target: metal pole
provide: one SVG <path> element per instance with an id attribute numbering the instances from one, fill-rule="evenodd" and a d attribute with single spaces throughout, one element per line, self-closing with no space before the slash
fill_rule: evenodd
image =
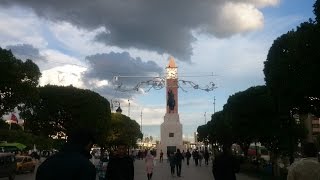
<path id="1" fill-rule="evenodd" d="M 142 109 L 141 112 L 141 116 L 140 114 L 141 120 L 141 134 L 142 132 Z"/>
<path id="2" fill-rule="evenodd" d="M 206 111 L 204 115 L 205 117 L 205 125 L 206 123 Z"/>
<path id="3" fill-rule="evenodd" d="M 128 117 L 130 117 L 130 100 L 128 98 Z"/>
<path id="4" fill-rule="evenodd" d="M 215 104 L 216 106 L 215 100 L 216 100 L 214 95 L 214 103 L 213 101 L 214 109 L 214 115 L 215 113 Z"/>

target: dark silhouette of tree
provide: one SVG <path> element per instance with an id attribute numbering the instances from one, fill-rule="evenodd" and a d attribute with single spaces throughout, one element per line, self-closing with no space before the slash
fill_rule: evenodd
<path id="1" fill-rule="evenodd" d="M 111 149 L 116 147 L 119 143 L 128 145 L 130 147 L 135 147 L 138 145 L 136 144 L 138 139 L 142 139 L 142 133 L 141 133 L 139 124 L 134 120 L 130 119 L 130 117 L 124 115 L 119 113 L 112 113 L 111 124 L 110 123 L 111 130 L 108 134 L 107 141 L 107 145 L 105 145 L 111 148 Z"/>
<path id="2" fill-rule="evenodd" d="M 264 71 L 266 84 L 276 102 L 277 110 L 280 116 L 290 116 L 290 111 L 297 108 L 301 114 L 310 112 L 319 114 L 320 106 L 319 107 L 320 96 L 320 92 L 316 89 L 320 89 L 320 78 L 316 78 L 320 67 L 320 60 L 319 62 L 320 55 L 319 51 L 320 43 L 320 28 L 316 21 L 310 19 L 309 22 L 303 22 L 294 30 L 292 30 L 282 35 L 274 41 L 268 53 L 267 59 L 265 62 Z M 318 19 L 319 17 L 319 1 L 316 1 L 314 11 Z"/>
<path id="3" fill-rule="evenodd" d="M 84 128 L 96 131 L 100 143 L 104 142 L 107 135 L 110 121 L 111 121 L 111 111 L 109 102 L 103 97 L 93 91 L 80 89 L 70 86 L 66 87 L 47 85 L 39 88 L 40 96 L 39 102 L 35 104 L 31 112 L 25 114 L 25 127 L 27 131 L 30 131 L 34 134 L 47 137 L 51 135 L 55 135 L 59 132 L 64 132 L 67 136 L 70 131 L 77 129 L 82 129 Z"/>
<path id="4" fill-rule="evenodd" d="M 316 16 L 316 20 L 319 25 L 320 21 L 320 0 L 317 0 L 314 5 L 313 8 L 314 6 L 314 11 L 313 11 Z"/>
<path id="5" fill-rule="evenodd" d="M 11 51 L 0 48 L 0 117 L 9 112 L 13 112 L 14 108 L 18 107 L 19 111 L 24 111 L 29 109 L 33 102 L 37 101 L 38 93 L 37 88 L 39 80 L 41 74 L 38 66 L 28 59 L 24 62 L 14 57 Z"/>

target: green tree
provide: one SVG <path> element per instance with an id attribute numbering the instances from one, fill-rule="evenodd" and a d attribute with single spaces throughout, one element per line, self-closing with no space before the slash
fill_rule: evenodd
<path id="1" fill-rule="evenodd" d="M 207 139 L 209 134 L 208 129 L 208 123 L 204 125 L 198 126 L 197 131 L 197 137 L 198 141 L 203 142 L 205 142 Z"/>
<path id="2" fill-rule="evenodd" d="M 0 48 L 0 117 L 9 112 L 12 112 L 17 106 L 20 111 L 25 111 L 31 108 L 30 106 L 37 100 L 37 88 L 41 74 L 38 66 L 28 59 L 24 62 L 14 57 L 11 51 Z"/>
<path id="3" fill-rule="evenodd" d="M 259 138 L 267 134 L 272 129 L 267 129 L 268 126 L 266 126 L 272 118 L 273 110 L 270 104 L 270 98 L 266 97 L 267 93 L 267 90 L 265 86 L 258 86 L 256 87 L 251 87 L 244 91 L 238 92 L 231 96 L 229 98 L 226 104 L 224 105 L 225 117 L 230 121 L 234 135 L 234 141 L 238 143 L 246 153 L 250 145 L 250 143 L 259 141 Z"/>
<path id="4" fill-rule="evenodd" d="M 109 134 L 107 139 L 108 145 L 111 148 L 115 148 L 119 143 L 123 143 L 129 146 L 130 147 L 136 147 L 136 144 L 138 139 L 142 139 L 142 133 L 141 133 L 139 124 L 134 120 L 130 119 L 130 117 L 124 115 L 119 113 L 112 113 L 111 116 L 111 130 Z"/>
<path id="5" fill-rule="evenodd" d="M 304 22 L 295 30 L 290 31 L 276 39 L 268 52 L 267 59 L 265 62 L 264 71 L 266 84 L 274 100 L 275 117 L 282 125 L 280 130 L 282 130 L 277 138 L 273 140 L 269 138 L 269 149 L 278 150 L 283 153 L 287 152 L 290 158 L 290 163 L 293 163 L 294 159 L 293 155 L 298 141 L 306 134 L 302 127 L 298 126 L 292 116 L 294 111 L 297 110 L 301 117 L 308 113 L 319 114 L 319 103 L 320 93 L 315 89 L 319 88 L 320 78 L 314 78 L 318 73 L 318 68 L 320 68 L 319 55 L 318 51 L 320 36 L 319 29 L 315 22 L 311 20 L 308 22 Z M 286 133 L 286 136 L 281 136 L 281 133 Z M 301 125 L 307 120 L 303 119 Z M 273 153 L 277 156 L 276 152 Z"/>
<path id="6" fill-rule="evenodd" d="M 4 120 L 0 119 L 0 129 L 7 130 L 9 129 L 9 124 L 7 124 Z"/>
<path id="7" fill-rule="evenodd" d="M 314 77 L 317 77 L 320 66 L 319 57 L 320 59 L 320 54 L 318 53 L 320 45 L 320 30 L 318 22 L 319 14 L 319 1 L 316 1 L 314 8 L 314 12 L 316 15 L 317 21 L 310 20 L 302 23 L 294 30 L 292 30 L 282 35 L 274 41 L 269 51 L 265 62 L 264 71 L 266 84 L 275 100 L 279 116 L 290 116 L 290 112 L 294 109 L 298 109 L 300 114 L 307 113 L 319 114 L 320 108 L 320 93 L 318 90 L 320 87 L 320 79 Z"/>
<path id="8" fill-rule="evenodd" d="M 33 149 L 33 146 L 36 145 L 36 148 L 40 150 L 46 150 L 54 148 L 56 149 L 60 149 L 60 144 L 59 146 L 57 142 L 60 140 L 55 140 L 48 137 L 46 137 L 36 136 L 30 133 L 28 133 L 24 131 L 16 130 L 0 129 L 0 141 L 5 141 L 10 143 L 17 142 L 21 143 L 27 146 L 26 150 L 31 149 Z"/>
<path id="9" fill-rule="evenodd" d="M 316 17 L 316 20 L 319 25 L 320 21 L 320 0 L 317 0 L 314 5 L 313 8 L 314 6 L 314 11 L 313 11 Z"/>
<path id="10" fill-rule="evenodd" d="M 75 129 L 80 129 L 85 128 L 94 130 L 99 133 L 98 139 L 100 144 L 103 144 L 106 138 L 111 117 L 110 104 L 106 99 L 93 91 L 80 89 L 70 86 L 68 87 L 54 86 L 49 85 L 44 87 L 39 87 L 40 96 L 40 100 L 29 113 L 25 115 L 25 127 L 34 134 L 47 137 L 51 135 L 55 135 L 59 132 L 63 132 L 68 135 L 69 132 Z"/>
<path id="11" fill-rule="evenodd" d="M 9 126 L 11 130 L 15 130 L 22 131 L 23 129 L 21 126 L 15 123 L 11 123 L 11 125 L 9 125 Z"/>
<path id="12" fill-rule="evenodd" d="M 212 119 L 207 123 L 208 127 L 208 132 L 209 130 L 208 137 L 209 141 L 211 144 L 216 142 L 220 144 L 231 143 L 233 142 L 234 136 L 233 134 L 231 122 L 227 119 L 225 117 L 225 112 L 223 111 L 219 111 L 212 115 Z"/>
<path id="13" fill-rule="evenodd" d="M 297 139 L 295 138 L 304 136 L 305 131 L 301 126 L 297 126 L 292 114 L 296 112 L 302 117 L 309 117 L 305 114 L 311 113 L 316 115 L 320 115 L 320 93 L 318 90 L 320 87 L 320 79 L 314 77 L 318 77 L 318 70 L 320 67 L 320 56 L 319 52 L 320 42 L 319 13 L 319 1 L 316 1 L 314 8 L 314 12 L 316 16 L 316 21 L 310 20 L 302 23 L 294 30 L 292 30 L 282 35 L 275 40 L 270 48 L 265 62 L 264 71 L 266 84 L 274 100 L 274 106 L 276 118 L 282 125 L 282 130 L 290 136 L 292 134 L 295 136 L 286 140 L 286 136 L 282 136 L 282 144 L 285 148 L 289 146 L 290 162 L 293 163 L 293 153 Z M 301 119 L 301 124 L 309 120 L 305 118 Z"/>

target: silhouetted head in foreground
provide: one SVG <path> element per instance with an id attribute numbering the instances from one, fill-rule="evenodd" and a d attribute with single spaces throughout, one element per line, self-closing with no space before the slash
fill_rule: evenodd
<path id="1" fill-rule="evenodd" d="M 68 144 L 78 146 L 89 152 L 91 150 L 92 146 L 96 141 L 96 133 L 93 131 L 86 129 L 78 129 L 69 133 L 67 140 L 68 140 L 67 142 Z"/>
<path id="2" fill-rule="evenodd" d="M 303 154 L 307 157 L 317 157 L 317 148 L 315 144 L 313 143 L 305 143 L 302 148 L 303 148 Z"/>

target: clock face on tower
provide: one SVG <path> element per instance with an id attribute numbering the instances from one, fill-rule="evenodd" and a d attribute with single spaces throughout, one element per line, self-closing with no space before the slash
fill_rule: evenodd
<path id="1" fill-rule="evenodd" d="M 167 79 L 177 79 L 177 68 L 167 68 Z"/>

